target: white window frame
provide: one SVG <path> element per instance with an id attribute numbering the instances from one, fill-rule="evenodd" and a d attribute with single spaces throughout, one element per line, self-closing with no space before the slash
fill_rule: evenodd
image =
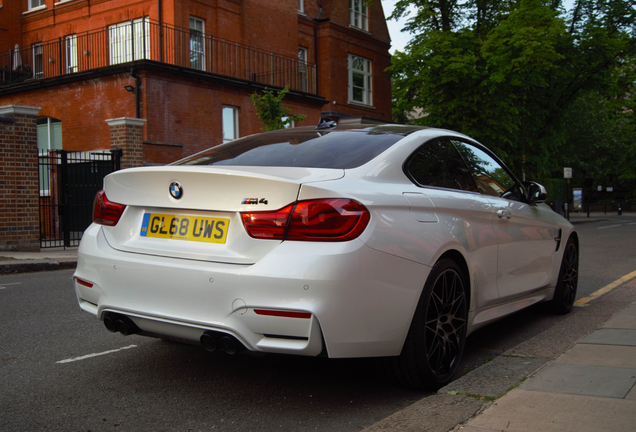
<path id="1" fill-rule="evenodd" d="M 108 27 L 109 35 L 109 59 L 111 65 L 124 63 L 136 60 L 150 58 L 150 33 L 148 17 L 145 17 L 112 25 Z M 134 42 L 133 39 L 133 29 L 134 31 Z M 134 50 L 134 59 L 133 56 L 133 48 Z"/>
<path id="2" fill-rule="evenodd" d="M 372 61 L 363 57 L 349 53 L 348 58 L 348 95 L 349 103 L 360 104 L 369 106 L 373 106 L 372 90 L 373 92 L 372 84 L 373 80 L 372 67 Z M 362 85 L 356 84 L 362 78 Z"/>
<path id="3" fill-rule="evenodd" d="M 350 0 L 350 26 L 364 31 L 368 31 L 368 8 L 365 4 L 366 0 Z"/>
<path id="4" fill-rule="evenodd" d="M 234 106 L 224 105 L 222 107 L 222 117 L 223 139 L 223 144 L 234 140 L 239 137 L 239 127 L 238 116 L 239 108 Z M 226 127 L 230 121 L 232 125 L 231 130 L 227 130 Z"/>
<path id="5" fill-rule="evenodd" d="M 46 7 L 45 0 L 28 0 L 28 11 L 31 11 L 41 9 Z"/>
<path id="6" fill-rule="evenodd" d="M 307 56 L 308 50 L 304 47 L 298 47 L 298 57 L 299 63 L 298 67 L 299 75 L 299 90 L 304 91 L 302 92 L 307 92 L 308 84 L 307 61 Z"/>
<path id="7" fill-rule="evenodd" d="M 303 14 L 304 14 L 304 0 L 298 0 L 298 13 Z"/>
<path id="8" fill-rule="evenodd" d="M 205 20 L 196 17 L 190 16 L 189 20 L 190 38 L 190 67 L 194 69 L 205 71 L 206 69 L 205 54 Z M 196 50 L 196 38 L 200 37 L 200 46 L 199 50 Z M 196 64 L 197 59 L 200 64 Z"/>
<path id="9" fill-rule="evenodd" d="M 77 43 L 77 35 L 68 35 L 65 39 L 66 65 L 66 73 L 74 73 L 78 71 Z"/>
<path id="10" fill-rule="evenodd" d="M 43 43 L 37 43 L 32 45 L 33 61 L 33 77 L 37 79 L 39 78 L 43 78 L 44 74 L 43 70 L 44 66 Z"/>

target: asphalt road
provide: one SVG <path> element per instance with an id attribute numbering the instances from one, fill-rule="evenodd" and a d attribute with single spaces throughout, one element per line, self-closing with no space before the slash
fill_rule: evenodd
<path id="1" fill-rule="evenodd" d="M 581 236 L 581 277 L 579 281 L 578 297 L 587 296 L 598 289 L 612 282 L 620 277 L 636 270 L 636 215 L 622 216 L 608 215 L 605 220 L 597 223 L 577 224 L 576 227 Z"/>
<path id="2" fill-rule="evenodd" d="M 198 347 L 171 343 L 138 336 L 125 337 L 107 332 L 101 323 L 79 310 L 71 285 L 71 270 L 0 277 L 0 431 L 62 430 L 67 431 L 137 431 L 278 430 L 294 431 L 317 430 L 358 431 L 426 396 L 422 393 L 386 384 L 379 378 L 373 360 L 333 360 L 271 355 L 261 357 L 207 352 Z M 579 297 L 586 296 L 624 275 L 636 270 L 636 218 L 616 218 L 603 222 L 577 225 L 581 238 Z M 473 369 L 564 319 L 550 314 L 541 307 L 534 307 L 478 331 L 469 338 L 463 371 Z"/>

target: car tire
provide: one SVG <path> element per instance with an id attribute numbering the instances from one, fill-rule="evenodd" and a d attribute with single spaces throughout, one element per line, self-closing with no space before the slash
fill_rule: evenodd
<path id="1" fill-rule="evenodd" d="M 576 297 L 578 282 L 578 248 L 576 243 L 571 237 L 567 243 L 565 248 L 553 299 L 548 302 L 548 307 L 551 312 L 558 314 L 566 314 L 570 312 L 573 306 Z"/>
<path id="2" fill-rule="evenodd" d="M 457 371 L 465 347 L 468 307 L 465 278 L 459 266 L 452 259 L 442 259 L 433 266 L 420 298 L 400 356 L 385 359 L 384 367 L 390 378 L 404 386 L 434 391 L 449 383 Z"/>

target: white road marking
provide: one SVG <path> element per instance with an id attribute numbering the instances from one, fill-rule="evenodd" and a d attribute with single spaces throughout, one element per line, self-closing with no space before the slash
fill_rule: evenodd
<path id="1" fill-rule="evenodd" d="M 109 354 L 137 347 L 137 345 L 131 345 L 129 346 L 120 348 L 99 353 L 95 353 L 82 356 L 70 359 L 60 360 L 62 361 L 57 361 L 56 363 L 60 364 L 73 362 L 95 357 Z"/>
<path id="2" fill-rule="evenodd" d="M 614 225 L 608 226 L 600 227 L 597 229 L 605 229 L 609 228 L 618 227 L 622 225 L 620 224 L 616 225 Z"/>
<path id="3" fill-rule="evenodd" d="M 23 284 L 21 283 L 9 283 L 5 284 L 0 284 L 0 290 L 4 289 L 8 286 L 17 285 Z"/>
<path id="4" fill-rule="evenodd" d="M 626 282 L 630 281 L 631 279 L 636 278 L 636 270 L 622 277 L 593 293 L 589 296 L 578 300 L 573 304 L 576 306 L 587 306 L 588 303 L 593 300 L 610 291 Z"/>

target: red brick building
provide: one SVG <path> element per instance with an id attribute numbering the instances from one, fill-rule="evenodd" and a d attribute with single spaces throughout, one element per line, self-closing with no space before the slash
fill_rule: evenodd
<path id="1" fill-rule="evenodd" d="M 85 151 L 111 148 L 111 126 L 106 120 L 125 118 L 141 118 L 143 164 L 167 163 L 227 140 L 259 132 L 261 127 L 249 95 L 264 88 L 279 89 L 289 85 L 290 91 L 284 101 L 294 114 L 307 114 L 302 124 L 317 124 L 322 115 L 342 116 L 366 116 L 387 121 L 391 120 L 391 88 L 385 70 L 389 65 L 390 40 L 380 0 L 365 6 L 362 0 L 0 0 L 0 106 L 16 105 L 38 107 L 38 147 Z"/>

